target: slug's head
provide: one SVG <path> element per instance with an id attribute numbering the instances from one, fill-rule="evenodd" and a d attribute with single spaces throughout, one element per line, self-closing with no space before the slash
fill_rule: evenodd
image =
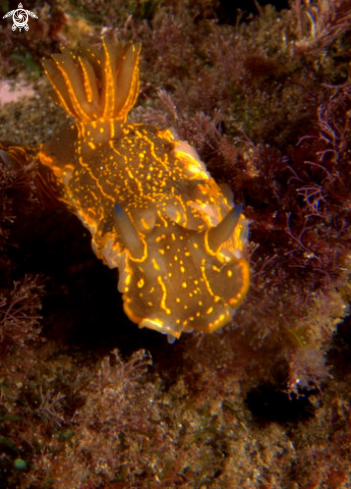
<path id="1" fill-rule="evenodd" d="M 139 227 L 120 206 L 116 204 L 115 209 L 116 227 L 124 245 L 122 253 L 115 253 L 112 248 L 106 248 L 103 252 L 106 261 L 112 266 L 118 266 L 120 272 L 119 289 L 123 294 L 125 313 L 141 327 L 147 327 L 177 338 L 185 331 L 212 332 L 230 321 L 235 308 L 243 301 L 249 286 L 249 267 L 247 262 L 242 256 L 243 243 L 246 239 L 247 224 L 239 206 L 230 210 L 224 219 L 216 226 L 200 232 L 184 228 L 170 219 L 166 219 L 150 212 L 147 217 L 149 228 L 141 233 Z"/>

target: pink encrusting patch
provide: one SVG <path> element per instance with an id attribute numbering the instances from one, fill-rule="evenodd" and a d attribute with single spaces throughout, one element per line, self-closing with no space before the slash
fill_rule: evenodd
<path id="1" fill-rule="evenodd" d="M 11 102 L 16 102 L 23 98 L 28 98 L 34 96 L 35 92 L 32 86 L 23 82 L 14 82 L 11 80 L 4 80 L 0 82 L 0 105 L 4 105 Z"/>

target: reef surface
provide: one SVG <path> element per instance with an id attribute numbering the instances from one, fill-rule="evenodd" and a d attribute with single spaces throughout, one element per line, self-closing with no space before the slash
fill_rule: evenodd
<path id="1" fill-rule="evenodd" d="M 30 2 L 24 6 L 39 17 L 29 20 L 29 31 L 11 31 L 11 20 L 3 18 L 0 33 L 0 76 L 7 89 L 0 92 L 0 353 L 0 487 L 28 489 L 147 488 L 340 489 L 350 487 L 351 387 L 350 280 L 351 162 L 350 113 L 351 6 L 347 0 L 295 1 L 279 11 L 269 5 L 246 14 L 213 0 L 203 2 L 185 1 L 65 2 L 50 3 Z M 96 258 L 90 247 L 90 237 L 77 218 L 56 200 L 54 191 L 46 185 L 51 175 L 38 165 L 36 150 L 63 121 L 62 111 L 48 98 L 49 86 L 41 67 L 41 59 L 59 51 L 60 43 L 74 48 L 81 43 L 99 46 L 101 35 L 111 31 L 123 40 L 142 41 L 140 94 L 131 120 L 175 129 L 181 138 L 193 144 L 216 182 L 228 184 L 250 223 L 248 258 L 251 270 L 251 289 L 229 325 L 212 334 L 188 333 L 171 345 L 157 332 L 140 330 L 124 316 L 115 270 L 110 270 Z M 11 7 L 2 3 L 2 17 Z"/>

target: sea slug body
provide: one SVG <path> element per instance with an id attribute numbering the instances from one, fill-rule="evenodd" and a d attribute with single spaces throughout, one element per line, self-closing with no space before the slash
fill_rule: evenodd
<path id="1" fill-rule="evenodd" d="M 118 290 L 123 293 L 124 309 L 129 318 L 141 327 L 148 327 L 177 339 L 183 331 L 211 332 L 230 321 L 236 307 L 243 301 L 249 286 L 249 267 L 246 259 L 242 256 L 247 237 L 247 225 L 240 206 L 233 207 L 230 189 L 218 186 L 210 175 L 194 149 L 188 143 L 179 140 L 172 130 L 162 130 L 145 124 L 129 124 L 126 117 L 136 101 L 139 89 L 139 64 L 140 44 L 128 44 L 124 47 L 118 40 L 103 38 L 101 52 L 88 48 L 76 55 L 65 49 L 44 62 L 44 68 L 54 90 L 53 97 L 74 120 L 74 124 L 66 125 L 47 143 L 41 146 L 39 155 L 41 163 L 51 168 L 62 191 L 61 198 L 91 232 L 93 251 L 110 267 L 119 269 Z"/>

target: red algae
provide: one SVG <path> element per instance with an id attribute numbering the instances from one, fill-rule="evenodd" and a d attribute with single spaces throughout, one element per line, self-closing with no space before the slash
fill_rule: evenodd
<path id="1" fill-rule="evenodd" d="M 227 183 L 250 222 L 249 257 L 253 281 L 247 298 L 228 326 L 212 335 L 189 334 L 171 345 L 151 331 L 139 331 L 124 316 L 113 273 L 95 260 L 86 233 L 78 221 L 43 192 L 42 183 L 49 175 L 39 176 L 34 147 L 48 138 L 63 117 L 44 97 L 44 77 L 33 84 L 41 97 L 29 99 L 27 107 L 12 103 L 1 109 L 1 262 L 0 345 L 2 349 L 0 415 L 0 485 L 10 488 L 149 488 L 298 488 L 327 487 L 341 489 L 350 486 L 350 316 L 350 125 L 351 93 L 350 76 L 349 1 L 317 1 L 308 4 L 295 0 L 289 9 L 276 12 L 272 6 L 260 7 L 258 15 L 237 16 L 231 25 L 216 2 L 127 2 L 118 8 L 101 1 L 56 5 L 63 14 L 49 20 L 44 43 L 39 35 L 21 39 L 35 63 L 58 50 L 58 43 L 99 45 L 102 31 L 111 30 L 123 40 L 142 41 L 141 90 L 132 121 L 175 128 L 181 138 L 194 145 L 217 183 Z M 29 69 L 10 56 L 18 39 L 7 25 L 0 39 L 2 50 L 1 72 L 9 76 L 31 76 Z M 35 10 L 43 29 L 50 11 Z M 74 30 L 72 20 L 78 14 L 81 19 Z"/>

